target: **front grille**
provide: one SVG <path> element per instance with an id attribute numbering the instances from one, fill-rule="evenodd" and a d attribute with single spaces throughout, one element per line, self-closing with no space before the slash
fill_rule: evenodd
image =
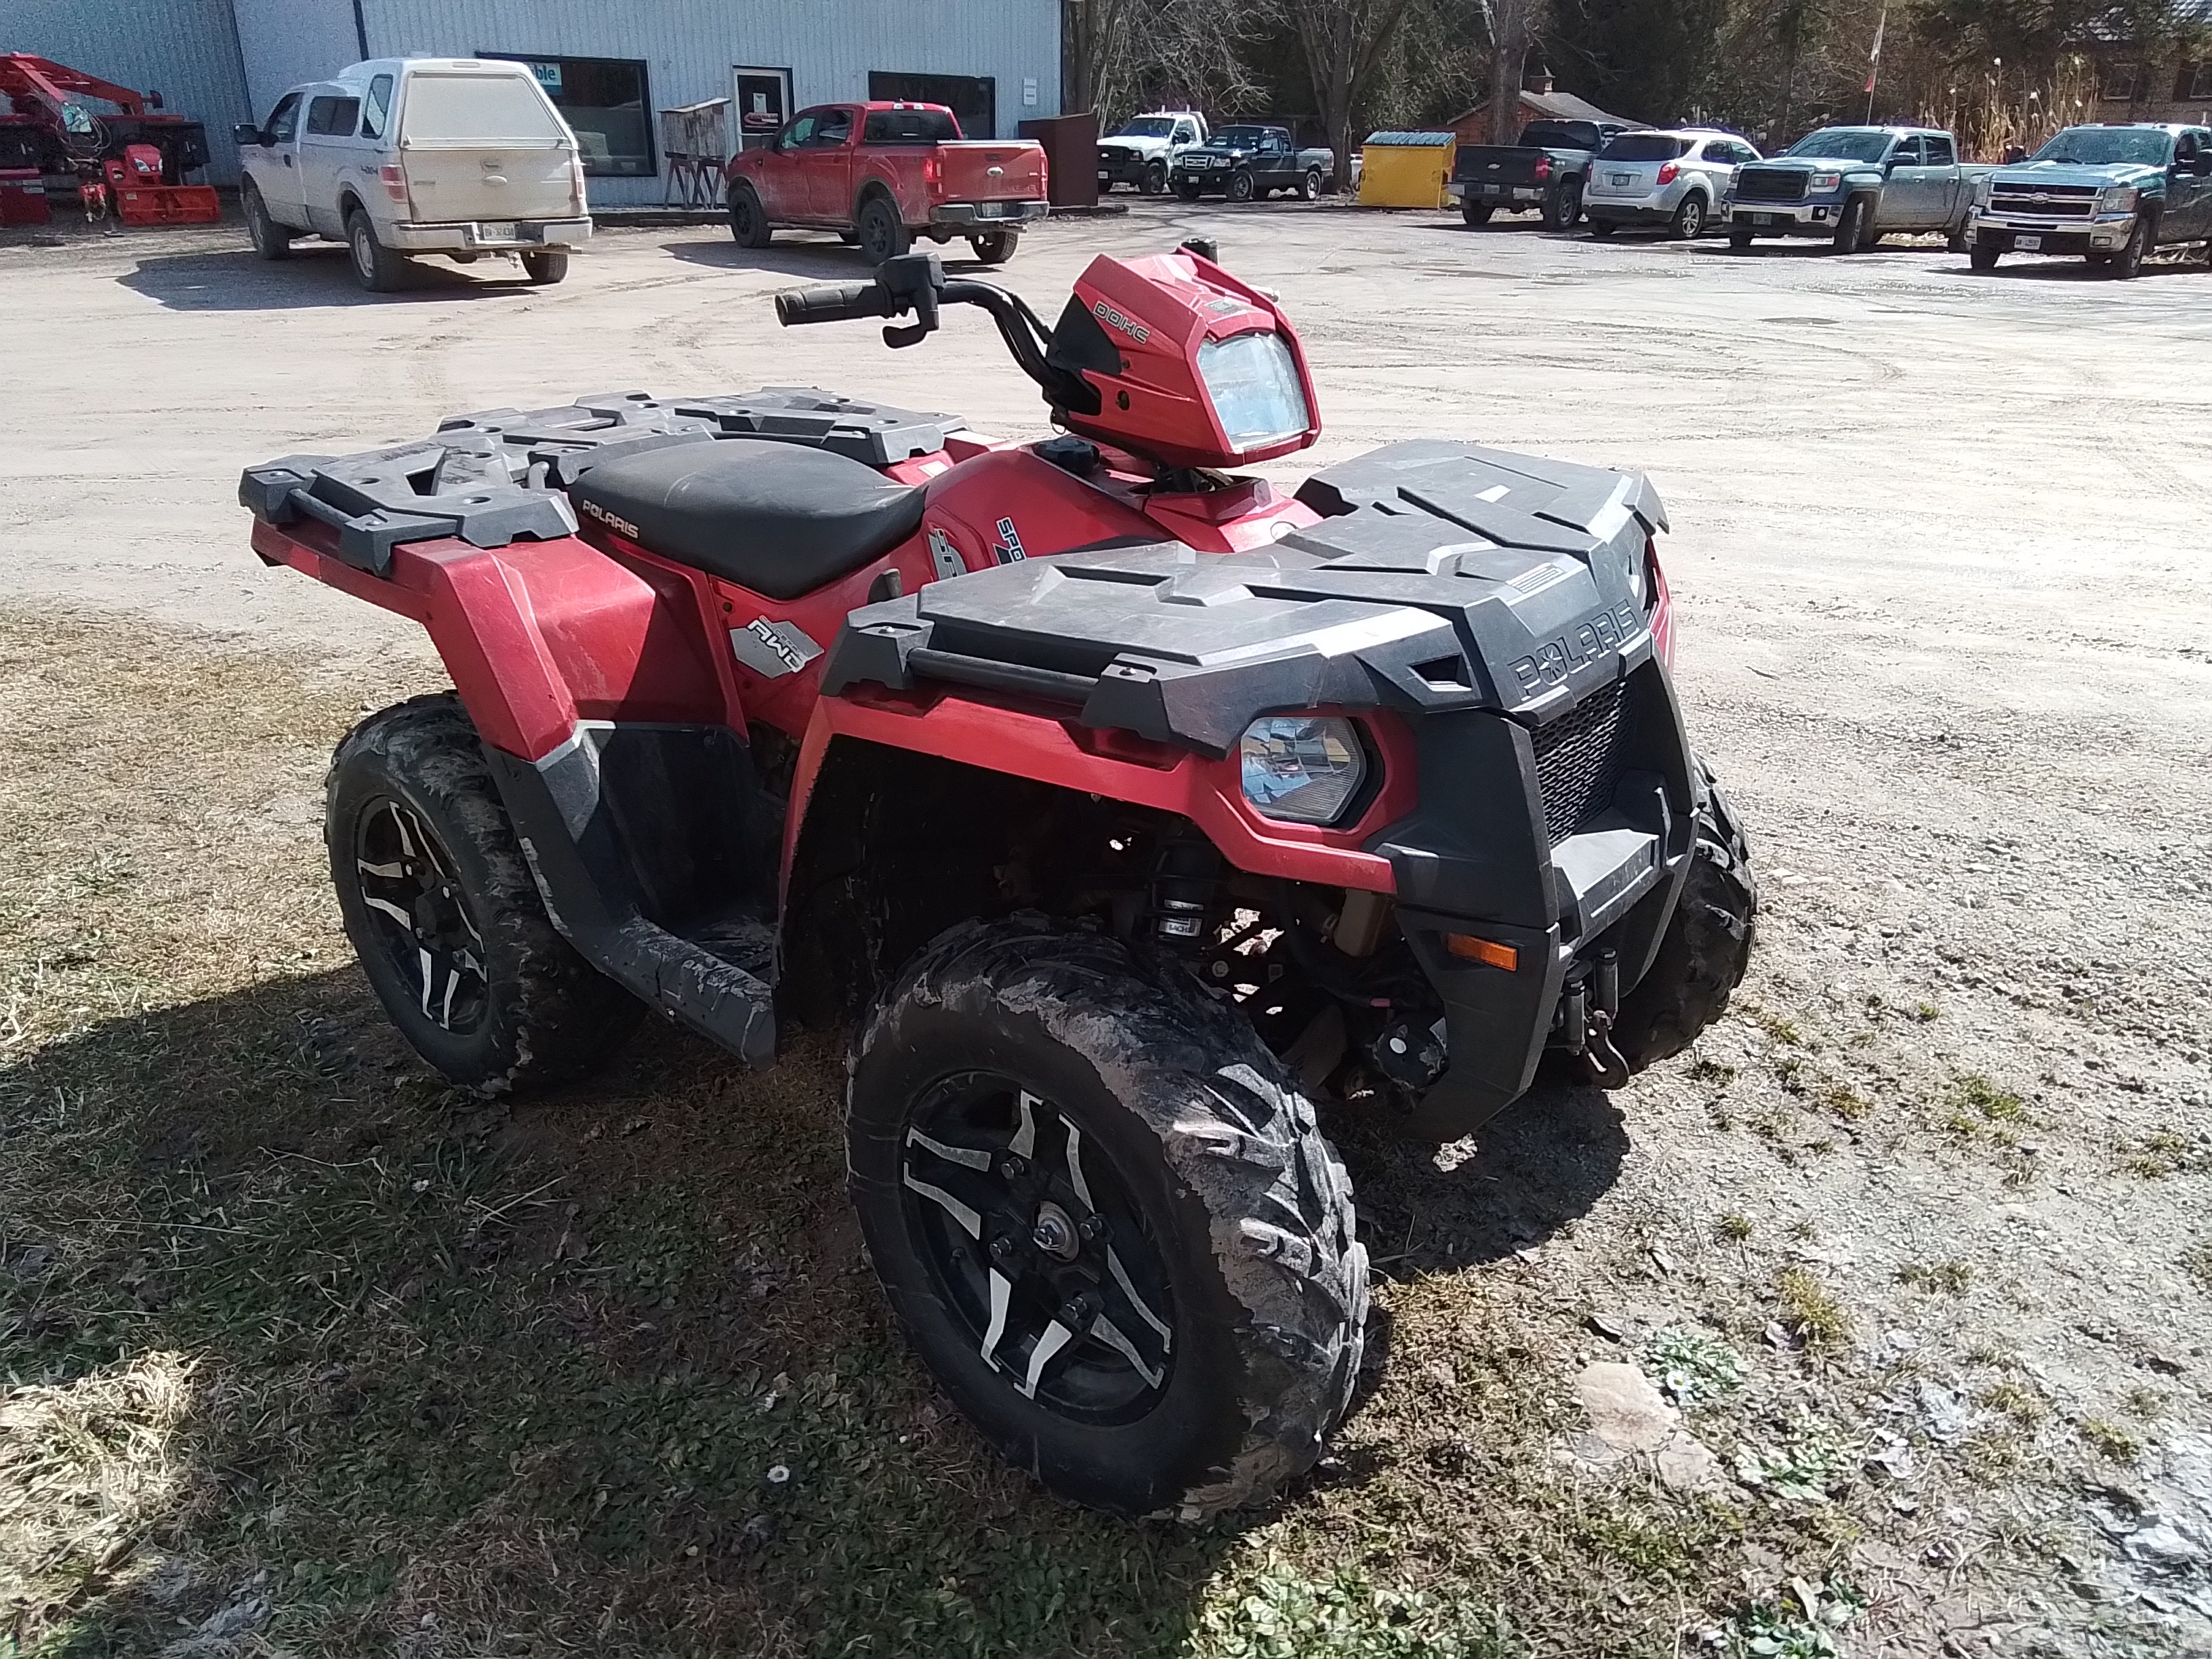
<path id="1" fill-rule="evenodd" d="M 1990 203 L 1990 211 L 2040 217 L 2087 219 L 2094 214 L 2098 191 L 2091 187 L 2039 185 L 2007 185 L 1993 189 Z"/>
<path id="2" fill-rule="evenodd" d="M 1581 829 L 1589 819 L 1612 805 L 1619 768 L 1619 753 L 1624 730 L 1624 682 L 1616 681 L 1589 695 L 1568 712 L 1534 731 L 1531 735 L 1549 842 L 1554 847 Z"/>
<path id="3" fill-rule="evenodd" d="M 1737 174 L 1734 192 L 1738 202 L 1801 202 L 1806 196 L 1808 174 L 1799 169 L 1764 169 L 1746 166 Z"/>

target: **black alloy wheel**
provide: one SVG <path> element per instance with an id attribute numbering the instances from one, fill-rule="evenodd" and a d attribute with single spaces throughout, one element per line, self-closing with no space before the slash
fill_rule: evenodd
<path id="1" fill-rule="evenodd" d="M 856 223 L 862 253 L 871 264 L 878 265 L 907 252 L 911 241 L 896 204 L 880 194 L 862 204 Z"/>
<path id="2" fill-rule="evenodd" d="M 732 188 L 728 199 L 728 212 L 732 237 L 738 246 L 749 249 L 762 249 L 770 245 L 773 233 L 756 191 L 750 183 L 742 183 Z"/>
<path id="3" fill-rule="evenodd" d="M 472 914 L 451 856 L 414 808 L 387 795 L 370 799 L 356 817 L 354 860 L 362 902 L 369 921 L 366 946 L 380 956 L 385 975 L 420 993 L 418 1012 L 447 1034 L 465 1037 L 480 1030 L 489 1008 L 483 932 Z"/>
<path id="4" fill-rule="evenodd" d="M 1251 201 L 1255 194 L 1256 182 L 1250 170 L 1239 170 L 1233 174 L 1228 182 L 1225 191 L 1229 199 L 1241 203 Z"/>
<path id="5" fill-rule="evenodd" d="M 1168 172 L 1164 162 L 1156 160 L 1146 165 L 1141 173 L 1139 185 L 1139 193 L 1146 196 L 1158 196 L 1165 192 L 1168 185 Z"/>

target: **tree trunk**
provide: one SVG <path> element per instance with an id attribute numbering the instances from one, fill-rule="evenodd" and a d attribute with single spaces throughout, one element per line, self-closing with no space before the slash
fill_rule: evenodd
<path id="1" fill-rule="evenodd" d="M 1509 146 L 1516 143 L 1522 122 L 1519 99 L 1528 46 L 1526 0 L 1498 0 L 1492 10 L 1494 33 L 1491 74 L 1490 140 L 1494 145 Z"/>

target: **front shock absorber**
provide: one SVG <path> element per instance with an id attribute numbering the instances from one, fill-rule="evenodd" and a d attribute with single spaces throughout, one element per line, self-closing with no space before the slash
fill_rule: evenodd
<path id="1" fill-rule="evenodd" d="M 1218 878 L 1220 854 L 1212 842 L 1199 836 L 1185 833 L 1168 841 L 1161 848 L 1152 886 L 1152 926 L 1155 937 L 1164 945 L 1186 946 L 1202 942 Z"/>

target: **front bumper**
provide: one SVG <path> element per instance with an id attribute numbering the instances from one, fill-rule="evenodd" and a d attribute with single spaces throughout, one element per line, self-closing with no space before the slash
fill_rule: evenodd
<path id="1" fill-rule="evenodd" d="M 1548 192 L 1547 187 L 1540 185 L 1513 185 L 1464 182 L 1452 179 L 1446 185 L 1447 193 L 1455 200 L 1508 210 L 1536 206 L 1542 203 Z"/>
<path id="2" fill-rule="evenodd" d="M 401 222 L 376 228 L 379 240 L 386 246 L 404 252 L 493 252 L 532 251 L 573 246 L 589 239 L 594 228 L 589 216 L 573 219 L 492 222 Z"/>
<path id="3" fill-rule="evenodd" d="M 1421 1097 L 1409 1128 L 1416 1134 L 1448 1141 L 1469 1133 L 1527 1091 L 1547 1047 L 1579 1048 L 1603 969 L 1624 994 L 1650 969 L 1689 869 L 1694 837 L 1697 777 L 1668 677 L 1647 645 L 1622 686 L 1618 780 L 1611 798 L 1557 842 L 1547 838 L 1541 762 L 1529 729 L 1492 713 L 1427 718 L 1418 733 L 1423 790 L 1419 811 L 1380 833 L 1369 847 L 1392 860 L 1401 928 L 1441 1003 L 1445 1068 Z M 1450 936 L 1468 935 L 1512 949 L 1516 965 L 1510 970 L 1453 954 Z"/>
<path id="4" fill-rule="evenodd" d="M 1729 228 L 1736 229 L 1749 229 L 1765 234 L 1832 238 L 1842 216 L 1844 198 L 1838 197 L 1829 199 L 1794 203 L 1728 203 L 1725 216 Z"/>
<path id="5" fill-rule="evenodd" d="M 1163 159 L 1139 155 L 1124 155 L 1109 160 L 1102 158 L 1097 166 L 1097 181 L 1102 185 L 1118 184 L 1135 185 L 1139 183 L 1146 169 Z"/>
<path id="6" fill-rule="evenodd" d="M 2001 251 L 2081 256 L 2094 252 L 2117 252 L 2126 246 L 2136 220 L 2132 213 L 2097 216 L 2090 220 L 2056 220 L 2010 214 L 2000 216 L 1978 210 L 1972 222 L 1971 235 L 1975 243 Z"/>
<path id="7" fill-rule="evenodd" d="M 941 204 L 932 209 L 930 223 L 934 226 L 955 227 L 963 230 L 970 228 L 993 228 L 1010 225 L 1018 225 L 1049 216 L 1049 203 L 1044 200 L 1018 200 L 998 202 Z"/>

